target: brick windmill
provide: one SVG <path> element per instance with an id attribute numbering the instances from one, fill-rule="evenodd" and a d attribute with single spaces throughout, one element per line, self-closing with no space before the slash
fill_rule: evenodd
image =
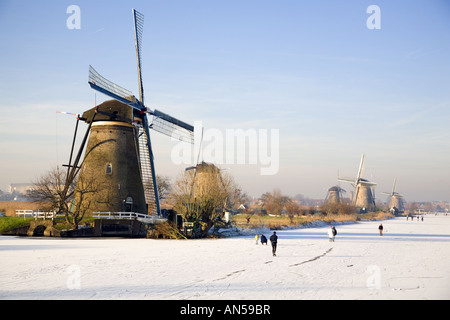
<path id="1" fill-rule="evenodd" d="M 381 192 L 384 194 L 388 195 L 388 206 L 389 210 L 395 212 L 399 213 L 404 212 L 404 202 L 403 195 L 402 195 L 395 191 L 396 185 L 396 179 L 394 179 L 392 190 L 390 193 L 386 192 Z"/>
<path id="2" fill-rule="evenodd" d="M 125 211 L 155 214 L 160 214 L 159 198 L 154 161 L 149 129 L 192 143 L 194 127 L 186 123 L 157 110 L 152 110 L 144 105 L 144 90 L 142 78 L 141 63 L 142 39 L 144 16 L 133 9 L 139 92 L 139 100 L 131 92 L 102 77 L 91 65 L 89 69 L 89 85 L 95 90 L 113 98 L 89 110 L 85 111 L 82 117 L 88 125 L 84 138 L 74 162 L 70 164 L 66 187 L 78 176 L 77 188 L 83 190 L 81 183 L 88 181 L 93 182 L 96 186 L 96 192 L 86 193 L 84 200 L 75 194 L 72 208 L 82 201 L 93 205 L 91 211 Z M 86 150 L 81 164 L 81 155 L 86 145 Z M 89 140 L 86 144 L 89 135 Z"/>
<path id="3" fill-rule="evenodd" d="M 353 199 L 353 205 L 360 209 L 361 212 L 375 211 L 376 209 L 374 193 L 372 191 L 372 187 L 376 186 L 376 183 L 368 181 L 368 180 L 361 178 L 364 162 L 365 157 L 363 153 L 361 160 L 357 176 L 355 180 L 351 179 L 340 178 L 337 180 L 351 183 L 355 189 Z"/>

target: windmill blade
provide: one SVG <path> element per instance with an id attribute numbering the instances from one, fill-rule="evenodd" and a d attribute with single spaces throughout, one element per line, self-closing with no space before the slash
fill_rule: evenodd
<path id="1" fill-rule="evenodd" d="M 346 178 L 338 178 L 338 181 L 353 183 L 353 184 L 355 183 L 354 179 Z"/>
<path id="2" fill-rule="evenodd" d="M 194 137 L 193 133 L 194 131 L 194 127 L 184 122 L 164 113 L 157 110 L 153 110 L 155 111 L 150 112 L 152 119 L 150 127 L 156 131 L 172 137 L 182 141 L 193 143 L 194 141 Z"/>
<path id="3" fill-rule="evenodd" d="M 61 114 L 72 115 L 77 117 L 77 120 L 80 120 L 85 121 L 86 119 L 87 118 L 83 118 L 80 114 L 76 113 L 73 113 L 61 111 L 56 111 L 56 113 Z"/>
<path id="4" fill-rule="evenodd" d="M 201 147 L 203 139 L 203 128 L 202 126 L 201 137 L 200 144 L 198 152 L 196 165 L 192 166 L 186 168 L 185 171 L 194 170 L 198 169 L 199 165 L 200 165 L 199 161 L 201 153 Z"/>
<path id="5" fill-rule="evenodd" d="M 377 184 L 378 183 L 367 181 L 360 181 L 360 185 L 361 184 L 368 186 L 376 186 Z"/>
<path id="6" fill-rule="evenodd" d="M 141 68 L 142 64 L 141 62 L 142 52 L 142 40 L 144 21 L 144 15 L 140 13 L 134 9 L 132 9 L 134 19 L 135 35 L 135 43 L 137 62 L 138 75 L 139 87 L 140 100 L 143 105 L 144 103 L 144 92 L 143 85 Z"/>
<path id="7" fill-rule="evenodd" d="M 156 175 L 154 163 L 154 159 L 151 145 L 151 141 L 148 129 L 148 124 L 147 119 L 144 115 L 143 119 L 144 123 L 142 126 L 138 126 L 138 136 L 139 154 L 139 158 L 141 173 L 142 182 L 143 184 L 146 202 L 149 206 L 149 211 L 152 215 L 157 214 L 159 215 L 161 211 L 160 212 L 159 194 L 156 179 Z"/>
<path id="8" fill-rule="evenodd" d="M 79 116 L 79 114 L 77 113 L 73 113 L 61 111 L 56 111 L 56 113 L 70 115 Z"/>
<path id="9" fill-rule="evenodd" d="M 202 126 L 201 130 L 201 134 L 200 143 L 198 149 L 197 159 L 196 164 L 197 165 L 199 164 L 199 160 L 202 153 L 202 149 L 203 137 L 204 130 L 202 129 L 204 129 Z M 195 137 L 194 138 L 195 140 Z"/>
<path id="10" fill-rule="evenodd" d="M 357 184 L 361 177 L 362 170 L 363 166 L 364 158 L 364 156 L 365 158 L 364 153 L 361 158 L 361 160 L 357 176 L 355 184 Z"/>
<path id="11" fill-rule="evenodd" d="M 396 179 L 395 177 L 394 179 L 392 191 L 392 195 L 393 194 L 395 193 Z"/>
<path id="12" fill-rule="evenodd" d="M 140 111 L 146 111 L 146 109 L 134 96 L 130 91 L 119 86 L 110 81 L 103 77 L 91 66 L 89 66 L 89 78 L 88 82 L 91 88 L 115 99 L 136 109 Z"/>
<path id="13" fill-rule="evenodd" d="M 155 110 L 152 112 L 152 116 L 153 115 L 182 128 L 191 132 L 195 131 L 193 126 L 188 124 L 169 115 L 157 110 Z"/>

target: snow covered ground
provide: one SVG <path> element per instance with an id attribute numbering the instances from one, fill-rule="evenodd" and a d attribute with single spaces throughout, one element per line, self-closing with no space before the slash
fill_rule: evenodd
<path id="1" fill-rule="evenodd" d="M 334 243 L 329 243 L 326 232 L 329 226 L 278 231 L 279 241 L 276 257 L 272 257 L 270 246 L 255 245 L 254 234 L 217 240 L 190 240 L 106 239 L 67 239 L 0 237 L 0 299 L 224 299 L 276 300 L 281 299 L 450 299 L 450 217 L 426 215 L 423 222 L 401 218 L 384 221 L 384 236 L 378 236 L 378 222 L 362 222 L 353 224 L 337 225 L 338 234 Z M 272 232 L 266 230 L 265 235 L 269 236 Z"/>

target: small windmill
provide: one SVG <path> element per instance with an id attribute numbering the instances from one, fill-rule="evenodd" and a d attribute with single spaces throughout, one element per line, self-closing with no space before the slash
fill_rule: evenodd
<path id="1" fill-rule="evenodd" d="M 361 160 L 357 176 L 355 180 L 342 178 L 337 179 L 340 181 L 349 182 L 354 186 L 355 190 L 353 198 L 353 205 L 362 210 L 360 211 L 372 211 L 376 210 L 375 200 L 374 195 L 371 189 L 372 187 L 376 186 L 376 183 L 368 181 L 368 180 L 361 178 L 365 156 L 363 153 Z"/>
<path id="2" fill-rule="evenodd" d="M 89 200 L 97 203 L 96 211 L 122 211 L 149 212 L 153 214 L 160 214 L 160 208 L 154 161 L 149 129 L 192 143 L 194 127 L 158 110 L 152 110 L 144 105 L 144 90 L 142 78 L 142 40 L 144 16 L 134 9 L 132 10 L 134 21 L 139 93 L 139 100 L 129 91 L 117 85 L 103 77 L 90 65 L 89 70 L 89 78 L 88 82 L 91 88 L 114 99 L 105 102 L 85 112 L 83 116 L 88 126 L 77 156 L 73 164 L 68 165 L 71 170 L 67 180 L 66 186 L 72 182 L 80 171 L 80 179 L 84 176 L 94 176 L 102 190 L 96 194 L 96 198 Z M 89 139 L 83 161 L 79 164 L 88 135 Z"/>
<path id="3" fill-rule="evenodd" d="M 343 198 L 342 194 L 346 191 L 339 186 L 337 185 L 338 186 L 333 186 L 328 189 L 327 195 L 325 199 L 325 202 L 329 204 L 337 204 L 341 203 Z"/>
<path id="4" fill-rule="evenodd" d="M 330 187 L 327 192 L 327 195 L 325 199 L 325 203 L 332 204 L 338 204 L 342 202 L 343 200 L 343 194 L 347 191 L 340 187 L 339 178 L 339 170 L 338 172 L 338 181 L 337 185 Z"/>
<path id="5" fill-rule="evenodd" d="M 388 206 L 390 211 L 398 212 L 399 213 L 404 211 L 404 202 L 403 195 L 399 194 L 400 193 L 395 192 L 396 183 L 396 179 L 394 179 L 392 190 L 389 194 L 389 192 L 383 192 L 383 194 L 385 194 L 389 196 Z"/>

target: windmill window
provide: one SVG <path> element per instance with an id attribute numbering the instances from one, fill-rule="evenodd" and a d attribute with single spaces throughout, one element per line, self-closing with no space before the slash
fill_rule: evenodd
<path id="1" fill-rule="evenodd" d="M 106 174 L 112 174 L 112 164 L 108 163 L 107 165 L 106 163 Z"/>

